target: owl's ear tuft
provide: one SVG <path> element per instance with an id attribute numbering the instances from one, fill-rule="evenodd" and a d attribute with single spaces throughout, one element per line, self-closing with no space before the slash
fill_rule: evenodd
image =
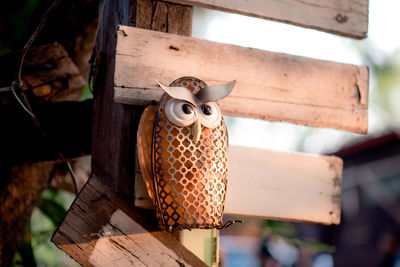
<path id="1" fill-rule="evenodd" d="M 222 85 L 214 86 L 207 86 L 202 89 L 195 95 L 202 103 L 213 102 L 220 100 L 224 98 L 231 93 L 236 83 L 236 79 L 232 81 Z"/>
<path id="2" fill-rule="evenodd" d="M 188 89 L 184 87 L 175 87 L 165 86 L 161 84 L 161 83 L 157 81 L 157 82 L 162 89 L 170 96 L 173 98 L 186 101 L 194 105 L 195 106 L 199 106 L 201 103 L 197 97 L 193 95 L 193 93 Z"/>

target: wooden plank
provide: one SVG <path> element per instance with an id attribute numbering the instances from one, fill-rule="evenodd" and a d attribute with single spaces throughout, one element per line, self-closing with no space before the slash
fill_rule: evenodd
<path id="1" fill-rule="evenodd" d="M 82 190 L 74 202 L 63 221 L 52 238 L 53 243 L 72 257 L 79 263 L 85 266 L 189 266 L 208 266 L 188 250 L 168 233 L 152 227 L 136 209 L 120 198 L 107 187 L 101 183 L 97 177 L 92 177 Z"/>
<path id="2" fill-rule="evenodd" d="M 229 162 L 228 185 L 227 189 L 224 215 L 246 217 L 319 223 L 324 224 L 340 224 L 341 186 L 343 163 L 340 158 L 332 156 L 321 156 L 298 153 L 288 153 L 234 146 L 229 147 Z M 151 208 L 152 205 L 141 179 L 137 177 L 135 206 L 142 208 Z"/>
<path id="3" fill-rule="evenodd" d="M 237 1 L 225 0 L 168 0 L 171 2 L 231 12 L 296 25 L 301 27 L 310 28 L 357 39 L 362 39 L 367 36 L 368 26 L 368 0 L 352 0 L 342 1 L 320 0 L 309 0 L 305 1 L 299 0 L 288 0 L 284 1 L 268 0 L 257 0 L 247 1 L 241 0 Z"/>
<path id="4" fill-rule="evenodd" d="M 332 156 L 320 156 L 297 153 L 290 153 L 276 152 L 258 149 L 254 149 L 232 146 L 230 150 L 229 167 L 229 178 L 225 210 L 227 214 L 234 215 L 275 218 L 276 219 L 310 222 L 317 222 L 327 224 L 340 224 L 341 185 L 343 163 L 340 158 Z"/>
<path id="5" fill-rule="evenodd" d="M 196 76 L 211 85 L 221 84 L 236 78 L 237 83 L 232 93 L 219 104 L 224 115 L 264 119 L 274 121 L 284 121 L 312 126 L 334 128 L 362 133 L 367 132 L 367 112 L 369 71 L 367 67 L 318 60 L 217 43 L 203 40 L 128 27 L 120 26 L 117 45 L 114 98 L 117 103 L 144 105 L 160 98 L 162 91 L 156 81 L 166 84 L 181 76 Z"/>

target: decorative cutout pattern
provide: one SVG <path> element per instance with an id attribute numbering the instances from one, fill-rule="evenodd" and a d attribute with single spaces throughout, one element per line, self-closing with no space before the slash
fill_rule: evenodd
<path id="1" fill-rule="evenodd" d="M 156 195 L 156 208 L 159 224 L 166 229 L 199 228 L 217 228 L 222 227 L 222 219 L 227 181 L 227 156 L 228 140 L 227 131 L 223 119 L 217 128 L 210 129 L 203 126 L 199 142 L 194 143 L 192 134 L 191 126 L 183 127 L 176 126 L 167 120 L 164 109 L 166 103 L 171 97 L 164 93 L 159 104 L 154 126 L 152 157 L 154 169 L 153 170 L 155 179 L 154 183 Z M 184 86 L 193 91 L 199 90 L 206 85 L 200 80 L 189 78 L 183 78 L 173 82 L 172 86 Z"/>

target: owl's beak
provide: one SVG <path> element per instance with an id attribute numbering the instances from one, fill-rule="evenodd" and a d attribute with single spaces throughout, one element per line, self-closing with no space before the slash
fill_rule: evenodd
<path id="1" fill-rule="evenodd" d="M 201 133 L 201 124 L 199 120 L 197 118 L 193 124 L 192 129 L 192 135 L 194 139 L 195 144 L 199 141 Z"/>

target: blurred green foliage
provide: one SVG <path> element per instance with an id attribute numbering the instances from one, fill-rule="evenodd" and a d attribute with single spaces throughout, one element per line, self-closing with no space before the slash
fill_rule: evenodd
<path id="1" fill-rule="evenodd" d="M 13 261 L 13 266 L 80 266 L 63 252 L 57 248 L 54 244 L 49 241 L 56 228 L 64 217 L 68 208 L 71 204 L 74 198 L 74 194 L 60 190 L 58 191 L 46 190 L 42 194 L 42 198 L 39 202 L 37 208 L 35 208 L 32 214 L 30 222 Z"/>
<path id="2" fill-rule="evenodd" d="M 88 85 L 86 85 L 82 92 L 82 94 L 81 94 L 79 99 L 80 101 L 84 101 L 88 99 L 93 99 L 93 94 L 91 90 Z"/>
<path id="3" fill-rule="evenodd" d="M 2 36 L 0 44 L 0 56 L 11 52 L 15 49 L 20 47 L 23 38 L 29 25 L 30 19 L 36 8 L 40 0 L 23 0 L 19 1 L 7 1 L 5 9 L 4 6 L 0 12 L 0 15 L 3 21 L 0 24 L 0 36 Z"/>
<path id="4" fill-rule="evenodd" d="M 286 243 L 291 245 L 299 249 L 310 249 L 316 252 L 334 253 L 335 249 L 334 247 L 320 242 L 312 241 L 298 238 L 298 233 L 295 227 L 292 223 L 286 222 L 268 220 L 264 220 L 263 223 L 264 236 L 270 238 L 275 239 L 279 238 L 284 240 Z"/>
<path id="5" fill-rule="evenodd" d="M 358 50 L 366 64 L 370 67 L 371 79 L 371 85 L 370 104 L 371 111 L 376 113 L 380 121 L 380 126 L 383 128 L 398 128 L 400 124 L 400 107 L 399 103 L 400 95 L 400 50 L 398 49 L 392 53 L 386 54 L 375 47 L 370 42 L 365 42 L 363 46 L 358 46 Z"/>

